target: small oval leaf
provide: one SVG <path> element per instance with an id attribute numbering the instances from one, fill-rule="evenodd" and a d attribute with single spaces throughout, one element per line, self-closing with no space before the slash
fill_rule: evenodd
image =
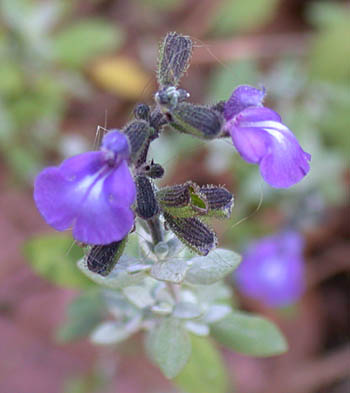
<path id="1" fill-rule="evenodd" d="M 229 314 L 223 319 L 211 325 L 211 335 L 221 343 L 226 346 L 238 352 L 255 356 L 268 356 L 281 354 L 287 350 L 287 343 L 284 337 L 278 328 L 270 321 L 259 316 L 242 312 L 234 312 Z"/>
<path id="2" fill-rule="evenodd" d="M 103 286 L 110 288 L 117 289 L 123 288 L 137 283 L 141 281 L 146 275 L 144 271 L 139 271 L 136 273 L 130 273 L 129 271 L 132 266 L 139 265 L 139 260 L 133 257 L 129 257 L 124 255 L 120 257 L 118 262 L 109 275 L 105 277 L 90 271 L 87 266 L 85 259 L 79 260 L 77 264 L 79 269 L 88 277 L 96 283 Z"/>
<path id="3" fill-rule="evenodd" d="M 153 330 L 148 337 L 146 344 L 147 350 L 151 358 L 159 367 L 167 378 L 174 378 L 183 368 L 186 364 L 191 354 L 191 342 L 188 334 L 182 325 L 181 321 L 175 318 L 166 318 L 161 321 L 160 325 Z"/>
<path id="4" fill-rule="evenodd" d="M 187 393 L 224 393 L 228 392 L 228 377 L 220 354 L 213 344 L 210 339 L 208 339 L 191 335 L 192 349 L 191 359 L 181 373 L 174 380 L 175 384 L 183 391 Z"/>
<path id="5" fill-rule="evenodd" d="M 224 249 L 216 249 L 209 253 L 209 255 L 200 257 L 196 257 L 191 260 L 191 266 L 186 274 L 186 281 L 192 284 L 197 284 L 205 285 L 212 284 L 224 278 L 228 274 L 238 267 L 238 266 L 241 261 L 241 256 L 233 251 Z"/>

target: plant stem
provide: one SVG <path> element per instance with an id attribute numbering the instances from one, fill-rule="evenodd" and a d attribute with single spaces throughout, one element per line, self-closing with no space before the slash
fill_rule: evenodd
<path id="1" fill-rule="evenodd" d="M 155 247 L 155 245 L 156 245 L 163 240 L 163 234 L 160 223 L 159 216 L 156 216 L 149 220 L 147 220 L 148 227 L 149 227 L 152 238 Z"/>

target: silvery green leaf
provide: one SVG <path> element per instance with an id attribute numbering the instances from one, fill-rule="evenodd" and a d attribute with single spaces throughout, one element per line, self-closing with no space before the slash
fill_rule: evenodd
<path id="1" fill-rule="evenodd" d="M 208 336 L 210 332 L 209 326 L 205 324 L 199 322 L 191 321 L 187 321 L 185 324 L 185 328 L 189 331 L 198 336 Z"/>
<path id="2" fill-rule="evenodd" d="M 140 314 L 135 316 L 126 323 L 107 321 L 98 326 L 93 332 L 90 337 L 94 343 L 104 345 L 115 343 L 122 341 L 126 339 L 139 330 L 141 323 L 142 319 Z"/>
<path id="3" fill-rule="evenodd" d="M 171 314 L 173 309 L 173 305 L 169 303 L 163 302 L 160 303 L 153 306 L 152 305 L 151 311 L 156 314 L 161 315 L 167 315 Z"/>
<path id="4" fill-rule="evenodd" d="M 189 267 L 186 261 L 177 259 L 168 259 L 170 260 L 156 262 L 152 267 L 150 275 L 157 280 L 166 281 L 174 283 L 181 283 L 184 279 L 186 273 Z"/>
<path id="5" fill-rule="evenodd" d="M 236 268 L 237 268 L 241 260 L 241 256 L 231 250 L 217 249 L 212 251 L 206 256 L 196 257 L 191 260 L 191 266 L 186 274 L 186 281 L 193 284 L 200 284 L 205 285 L 212 284 L 222 279 Z"/>
<path id="6" fill-rule="evenodd" d="M 139 248 L 138 235 L 137 237 L 136 233 L 132 233 L 128 235 L 126 245 L 125 244 L 124 254 L 128 256 L 138 258 L 139 256 L 140 251 Z"/>
<path id="7" fill-rule="evenodd" d="M 132 307 L 123 294 L 119 292 L 110 290 L 106 290 L 102 292 L 103 298 L 109 312 L 115 316 L 115 318 L 120 318 L 128 312 L 130 313 L 130 307 Z"/>
<path id="8" fill-rule="evenodd" d="M 130 302 L 134 304 L 136 307 L 141 308 L 145 308 L 154 305 L 155 301 L 155 299 L 151 296 L 149 288 L 143 286 L 139 286 L 135 285 L 133 286 L 129 286 L 124 288 L 123 291 L 124 294 Z"/>
<path id="9" fill-rule="evenodd" d="M 221 320 L 211 325 L 211 333 L 216 340 L 235 351 L 249 355 L 256 356 L 268 356 L 281 354 L 287 350 L 288 346 L 286 341 L 283 335 L 280 331 L 277 326 L 267 319 L 251 314 L 243 312 L 232 312 Z"/>
<path id="10" fill-rule="evenodd" d="M 156 285 L 152 288 L 152 295 L 156 300 L 157 302 L 161 303 L 165 302 L 170 304 L 174 307 L 174 301 L 173 297 L 170 293 L 168 288 L 165 282 L 160 282 L 158 281 Z"/>
<path id="11" fill-rule="evenodd" d="M 162 241 L 162 242 L 157 243 L 154 248 L 154 252 L 158 259 L 159 260 L 163 260 L 168 256 L 169 250 L 169 246 L 167 242 Z"/>
<path id="12" fill-rule="evenodd" d="M 193 335 L 191 335 L 192 352 L 190 360 L 181 373 L 175 378 L 174 382 L 181 392 L 192 393 L 221 393 L 236 392 L 236 390 L 232 384 L 232 378 L 229 378 L 226 371 L 225 362 L 216 346 L 213 340 Z"/>
<path id="13" fill-rule="evenodd" d="M 197 297 L 194 292 L 190 289 L 182 289 L 180 293 L 180 300 L 183 302 L 196 303 L 198 302 Z"/>
<path id="14" fill-rule="evenodd" d="M 228 314 L 232 311 L 232 309 L 229 305 L 223 304 L 215 304 L 211 306 L 210 306 L 205 314 L 203 318 L 207 323 L 213 323 L 218 321 L 222 319 Z"/>
<path id="15" fill-rule="evenodd" d="M 124 255 L 120 257 L 120 258 L 117 264 L 108 276 L 103 277 L 98 274 L 89 271 L 86 265 L 86 261 L 84 259 L 80 260 L 77 264 L 80 270 L 87 276 L 91 279 L 98 284 L 111 288 L 116 289 L 123 288 L 135 284 L 139 282 L 145 277 L 145 273 L 141 271 L 142 272 L 131 274 L 126 270 L 133 266 L 139 264 L 139 260 L 135 258 Z"/>
<path id="16" fill-rule="evenodd" d="M 125 325 L 117 322 L 108 321 L 103 323 L 96 328 L 92 333 L 90 337 L 91 341 L 96 344 L 107 345 L 116 343 L 124 340 L 130 336 L 129 332 L 125 329 Z"/>
<path id="17" fill-rule="evenodd" d="M 202 310 L 200 309 L 199 305 L 194 303 L 188 302 L 180 302 L 175 305 L 173 313 L 173 316 L 180 319 L 190 319 L 197 318 L 202 314 Z"/>
<path id="18" fill-rule="evenodd" d="M 151 265 L 147 264 L 141 264 L 142 263 L 138 264 L 132 265 L 126 269 L 128 273 L 133 274 L 141 272 L 145 272 L 150 270 L 151 269 Z"/>
<path id="19" fill-rule="evenodd" d="M 172 236 L 167 242 L 167 244 L 169 248 L 168 257 L 176 256 L 184 249 L 183 245 L 176 236 L 172 234 Z M 173 233 L 171 232 L 169 231 L 169 233 Z"/>
<path id="20" fill-rule="evenodd" d="M 221 281 L 220 281 L 210 285 L 195 285 L 191 287 L 192 290 L 197 298 L 199 303 L 202 304 L 202 303 L 211 304 L 215 302 L 224 300 L 231 299 L 232 295 L 232 290 L 226 285 Z"/>
<path id="21" fill-rule="evenodd" d="M 173 378 L 181 371 L 188 361 L 191 353 L 191 342 L 188 333 L 184 328 L 180 320 L 173 318 L 164 318 L 158 326 L 153 330 L 147 338 L 146 345 L 147 351 L 150 357 L 160 368 L 167 378 Z"/>

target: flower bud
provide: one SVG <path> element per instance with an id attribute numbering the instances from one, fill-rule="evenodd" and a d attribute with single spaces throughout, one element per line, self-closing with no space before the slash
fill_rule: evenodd
<path id="1" fill-rule="evenodd" d="M 234 198 L 232 194 L 224 187 L 219 187 L 211 185 L 200 187 L 199 194 L 204 195 L 207 201 L 209 209 L 208 210 L 208 216 L 213 216 L 219 218 L 229 218 L 232 210 Z"/>
<path id="2" fill-rule="evenodd" d="M 136 213 L 143 219 L 148 220 L 150 219 L 159 213 L 159 207 L 157 201 L 155 197 L 153 186 L 151 182 L 145 175 L 140 175 L 135 178 L 135 181 L 137 190 L 137 194 L 136 198 L 137 202 Z"/>
<path id="3" fill-rule="evenodd" d="M 127 136 L 130 144 L 131 154 L 131 158 L 132 162 L 137 162 L 140 157 L 144 154 L 145 150 L 148 146 L 148 142 L 151 135 L 151 129 L 146 121 L 142 120 L 134 120 L 125 127 L 124 132 Z"/>
<path id="4" fill-rule="evenodd" d="M 154 179 L 157 178 L 161 178 L 164 174 L 164 169 L 160 164 L 154 163 L 153 161 L 150 163 L 146 163 L 142 165 L 139 169 L 139 173 Z"/>
<path id="5" fill-rule="evenodd" d="M 213 249 L 217 246 L 217 238 L 215 232 L 210 229 L 203 223 L 197 218 L 184 218 L 174 217 L 164 211 L 164 218 L 167 224 L 172 231 L 176 234 L 178 238 L 190 248 L 197 253 L 201 255 L 206 255 Z"/>
<path id="6" fill-rule="evenodd" d="M 160 47 L 158 61 L 158 66 L 157 77 L 158 81 L 161 86 L 177 86 L 181 78 L 186 71 L 189 65 L 192 53 L 192 42 L 190 38 L 191 37 L 180 35 L 174 32 L 167 34 Z"/>
<path id="7" fill-rule="evenodd" d="M 99 274 L 103 276 L 107 276 L 112 270 L 117 263 L 124 250 L 127 238 L 126 237 L 120 241 L 113 242 L 109 244 L 105 245 L 98 245 L 92 246 L 90 250 L 87 255 L 86 260 L 88 269 L 93 272 Z"/>
<path id="8" fill-rule="evenodd" d="M 190 103 L 183 102 L 178 104 L 176 108 L 168 114 L 168 121 L 171 126 L 177 130 L 184 133 L 189 134 L 205 139 L 213 139 L 219 137 L 224 121 L 223 117 L 216 111 L 207 107 L 203 106 L 190 104 Z"/>
<path id="9" fill-rule="evenodd" d="M 143 120 L 147 121 L 149 120 L 150 112 L 150 108 L 148 105 L 144 104 L 138 104 L 134 109 L 134 114 L 135 118 L 139 120 Z"/>
<path id="10" fill-rule="evenodd" d="M 157 199 L 163 211 L 168 213 L 175 217 L 192 217 L 200 215 L 205 215 L 208 211 L 208 204 L 205 195 L 200 193 L 199 186 L 190 181 L 184 184 L 171 186 L 160 189 L 157 193 Z"/>
<path id="11" fill-rule="evenodd" d="M 157 108 L 151 112 L 150 117 L 150 124 L 152 128 L 157 132 L 155 133 L 159 133 L 161 129 L 167 122 L 165 117 L 163 113 Z"/>

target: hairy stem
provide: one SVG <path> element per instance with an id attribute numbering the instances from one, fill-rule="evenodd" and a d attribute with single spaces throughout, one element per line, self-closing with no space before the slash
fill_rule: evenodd
<path id="1" fill-rule="evenodd" d="M 151 219 L 147 220 L 147 222 L 152 238 L 154 245 L 156 245 L 163 240 L 163 234 L 159 218 L 159 216 L 156 216 Z"/>

